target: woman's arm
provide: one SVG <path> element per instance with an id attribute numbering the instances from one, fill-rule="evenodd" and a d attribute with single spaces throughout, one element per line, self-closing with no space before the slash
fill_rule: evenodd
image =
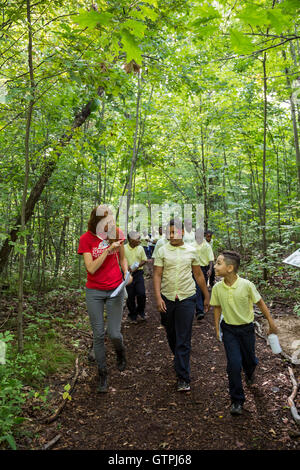
<path id="1" fill-rule="evenodd" d="M 115 242 L 106 249 L 104 251 L 99 257 L 94 260 L 93 259 L 91 253 L 85 252 L 87 253 L 83 253 L 84 260 L 87 271 L 91 274 L 94 274 L 101 266 L 107 257 L 109 253 L 120 247 L 120 242 Z"/>
<path id="2" fill-rule="evenodd" d="M 126 258 L 125 255 L 124 245 L 122 244 L 120 247 L 120 252 L 119 250 L 120 256 L 120 265 L 124 275 L 126 275 L 126 274 L 128 270 L 128 263 Z"/>

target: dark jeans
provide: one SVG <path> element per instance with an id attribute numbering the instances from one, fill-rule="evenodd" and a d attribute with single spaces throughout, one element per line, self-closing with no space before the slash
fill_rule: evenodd
<path id="1" fill-rule="evenodd" d="M 195 314 L 196 316 L 199 315 L 199 314 L 204 316 L 204 296 L 201 290 L 196 281 L 195 280 L 196 288 L 196 309 Z M 203 273 L 205 279 L 206 285 L 208 280 L 207 273 L 209 269 L 209 266 L 201 266 L 201 269 Z M 195 279 L 193 275 L 194 281 Z"/>
<path id="2" fill-rule="evenodd" d="M 147 259 L 150 259 L 151 258 L 150 247 L 146 246 L 142 247 L 144 248 L 145 253 L 147 257 Z"/>
<path id="3" fill-rule="evenodd" d="M 167 311 L 161 314 L 161 323 L 165 328 L 170 348 L 174 355 L 174 366 L 178 378 L 186 382 L 190 383 L 190 357 L 191 345 L 192 327 L 195 308 L 196 294 L 190 297 L 181 301 L 178 300 L 172 301 L 163 296 L 162 297 L 166 305 Z"/>
<path id="4" fill-rule="evenodd" d="M 243 369 L 247 377 L 251 377 L 258 363 L 258 360 L 255 355 L 255 335 L 254 324 L 252 323 L 241 325 L 232 325 L 226 324 L 223 319 L 221 323 L 221 327 L 223 335 L 223 341 L 227 358 L 227 371 L 229 382 L 229 388 L 231 400 L 233 402 L 243 404 L 245 399 L 242 383 L 241 371 Z"/>
<path id="5" fill-rule="evenodd" d="M 209 284 L 211 288 L 214 286 L 215 280 L 215 270 L 213 266 L 212 271 L 212 273 L 210 277 L 209 278 Z"/>
<path id="6" fill-rule="evenodd" d="M 127 286 L 126 287 L 128 298 L 126 302 L 129 312 L 128 316 L 132 319 L 136 321 L 137 315 L 144 317 L 145 315 L 144 308 L 145 310 L 146 298 L 144 280 L 143 274 L 143 270 L 138 270 L 132 274 L 133 279 L 132 283 Z"/>

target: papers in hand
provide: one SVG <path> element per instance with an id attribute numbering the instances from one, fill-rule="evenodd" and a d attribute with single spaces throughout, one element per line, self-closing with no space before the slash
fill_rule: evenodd
<path id="1" fill-rule="evenodd" d="M 130 267 L 132 271 L 136 270 L 139 266 L 139 261 L 138 263 L 137 261 L 133 263 Z"/>
<path id="2" fill-rule="evenodd" d="M 223 319 L 224 318 L 222 314 L 221 315 L 219 323 L 219 339 L 221 343 L 223 340 L 223 334 L 221 326 L 221 323 Z"/>
<path id="3" fill-rule="evenodd" d="M 110 298 L 115 297 L 119 294 L 124 287 L 129 283 L 130 279 L 130 273 L 131 272 L 127 271 L 124 281 L 111 293 Z"/>
<path id="4" fill-rule="evenodd" d="M 285 263 L 293 266 L 300 267 L 300 248 L 293 253 L 282 261 Z"/>

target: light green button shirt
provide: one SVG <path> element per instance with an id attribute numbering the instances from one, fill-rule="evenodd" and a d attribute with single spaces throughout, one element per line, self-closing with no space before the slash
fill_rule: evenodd
<path id="1" fill-rule="evenodd" d="M 195 282 L 192 276 L 192 267 L 200 264 L 196 251 L 194 248 L 187 244 L 177 247 L 172 246 L 168 241 L 168 243 L 160 247 L 154 260 L 154 266 L 159 266 L 163 268 L 161 287 L 161 292 L 168 300 L 175 301 L 177 295 L 180 301 L 194 295 L 196 292 Z"/>
<path id="2" fill-rule="evenodd" d="M 209 243 L 204 239 L 202 243 L 199 245 L 196 240 L 192 245 L 196 250 L 200 261 L 200 266 L 205 266 L 209 265 L 210 261 L 214 261 L 214 256 L 213 251 Z"/>
<path id="3" fill-rule="evenodd" d="M 238 325 L 250 323 L 254 320 L 253 303 L 257 303 L 261 298 L 261 297 L 253 283 L 248 280 L 241 278 L 237 275 L 237 279 L 231 287 L 224 283 L 224 279 L 216 284 L 213 288 L 210 303 L 213 306 L 221 306 L 221 308 L 225 323 L 234 325 Z"/>
<path id="4" fill-rule="evenodd" d="M 129 268 L 135 262 L 147 261 L 147 258 L 144 250 L 142 246 L 140 245 L 134 248 L 130 247 L 129 243 L 127 243 L 124 247 L 125 254 L 128 264 Z M 143 266 L 137 269 L 143 270 Z"/>
<path id="5" fill-rule="evenodd" d="M 165 237 L 161 237 L 157 242 L 154 249 L 152 256 L 152 258 L 155 258 L 157 254 L 159 248 L 165 244 L 169 242 L 168 241 Z"/>
<path id="6" fill-rule="evenodd" d="M 184 243 L 191 244 L 195 241 L 195 232 L 193 230 L 190 232 L 189 232 L 185 230 L 184 232 L 183 239 Z"/>

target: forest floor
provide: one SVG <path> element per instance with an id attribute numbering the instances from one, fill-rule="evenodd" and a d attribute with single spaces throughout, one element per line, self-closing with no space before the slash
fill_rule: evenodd
<path id="1" fill-rule="evenodd" d="M 176 392 L 176 379 L 172 364 L 172 357 L 154 300 L 151 275 L 146 278 L 147 302 L 147 321 L 129 325 L 127 318 L 127 309 L 124 310 L 122 329 L 127 352 L 128 366 L 124 372 L 119 372 L 116 367 L 115 356 L 110 341 L 106 337 L 109 377 L 109 392 L 105 394 L 96 394 L 98 382 L 96 364 L 88 360 L 88 352 L 92 339 L 88 332 L 71 330 L 79 340 L 79 375 L 70 400 L 54 422 L 45 425 L 36 420 L 42 416 L 29 409 L 23 411 L 31 420 L 28 429 L 32 431 L 30 438 L 21 438 L 17 443 L 19 449 L 40 449 L 54 438 L 58 439 L 52 449 L 71 450 L 187 450 L 300 450 L 300 429 L 293 419 L 287 401 L 293 389 L 288 370 L 290 364 L 280 356 L 274 355 L 264 339 L 257 336 L 256 351 L 260 362 L 257 368 L 256 383 L 250 387 L 245 386 L 246 399 L 243 416 L 233 417 L 229 414 L 230 405 L 224 348 L 215 336 L 212 308 L 200 323 L 195 319 L 193 326 L 191 361 L 191 392 Z M 72 382 L 71 372 L 51 377 L 50 386 L 52 396 L 56 397 L 56 406 L 61 402 L 64 384 Z M 300 379 L 300 366 L 292 365 L 296 378 Z M 78 315 L 87 318 L 86 312 L 83 305 Z M 299 392 L 294 402 L 300 410 Z M 276 308 L 271 311 L 276 317 Z"/>

